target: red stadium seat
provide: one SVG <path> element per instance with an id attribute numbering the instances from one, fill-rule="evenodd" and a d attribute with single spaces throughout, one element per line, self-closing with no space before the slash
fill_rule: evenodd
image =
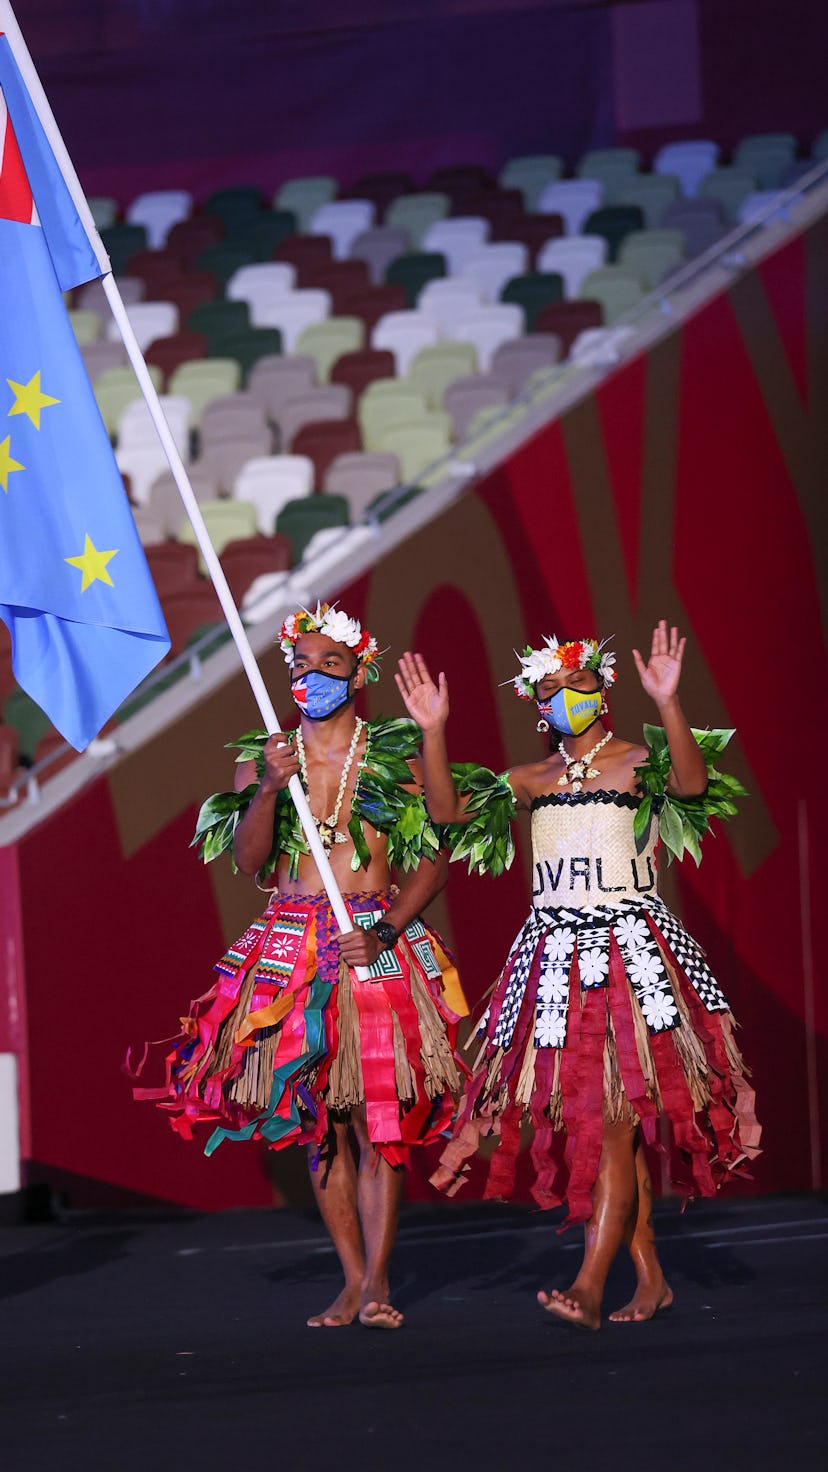
<path id="1" fill-rule="evenodd" d="M 291 454 L 308 456 L 314 464 L 316 486 L 321 488 L 327 470 L 332 461 L 340 454 L 359 451 L 363 448 L 358 424 L 352 420 L 331 420 L 305 425 L 294 438 L 291 447 Z"/>
<path id="2" fill-rule="evenodd" d="M 198 572 L 198 551 L 196 546 L 179 542 L 164 542 L 144 547 L 144 551 L 159 598 L 164 599 L 170 594 L 192 588 L 200 589 L 203 585 Z"/>
<path id="3" fill-rule="evenodd" d="M 255 579 L 264 574 L 287 570 L 291 563 L 291 545 L 285 537 L 276 536 L 259 536 L 232 541 L 226 545 L 221 555 L 221 564 L 235 602 L 239 605 Z"/>
<path id="4" fill-rule="evenodd" d="M 157 340 L 150 345 L 145 354 L 146 361 L 159 367 L 163 375 L 165 389 L 169 378 L 182 363 L 208 357 L 209 346 L 205 336 L 199 332 L 181 331 L 167 338 Z"/>
<path id="5" fill-rule="evenodd" d="M 354 294 L 370 289 L 371 281 L 367 263 L 359 259 L 347 259 L 333 262 L 311 274 L 308 279 L 308 285 L 313 288 L 320 288 L 329 292 L 332 300 L 332 315 L 347 315 L 346 304 Z"/>
<path id="6" fill-rule="evenodd" d="M 333 384 L 343 384 L 350 388 L 355 402 L 370 383 L 382 378 L 394 378 L 396 371 L 394 354 L 388 350 L 367 348 L 344 354 L 338 359 L 332 368 L 329 381 Z"/>
<path id="7" fill-rule="evenodd" d="M 297 286 L 302 288 L 310 286 L 313 275 L 333 263 L 332 243 L 329 237 L 324 235 L 299 235 L 285 237 L 274 250 L 274 259 L 289 262 L 295 266 L 297 274 Z"/>
<path id="8" fill-rule="evenodd" d="M 564 355 L 568 354 L 575 339 L 581 332 L 589 328 L 602 326 L 604 318 L 603 310 L 599 302 L 591 300 L 572 300 L 553 303 L 546 307 L 539 313 L 535 323 L 535 333 L 549 333 L 557 335 L 561 339 Z"/>
<path id="9" fill-rule="evenodd" d="M 373 286 L 367 290 L 355 293 L 345 304 L 345 315 L 359 316 L 365 325 L 366 333 L 370 334 L 381 318 L 389 312 L 407 310 L 409 305 L 408 294 L 404 286 L 386 285 Z"/>

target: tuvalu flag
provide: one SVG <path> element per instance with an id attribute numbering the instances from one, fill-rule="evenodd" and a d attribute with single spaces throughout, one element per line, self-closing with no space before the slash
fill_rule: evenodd
<path id="1" fill-rule="evenodd" d="M 0 31 L 0 616 L 11 631 L 15 677 L 72 745 L 82 750 L 129 694 L 165 655 L 171 644 L 115 459 L 62 299 L 62 292 L 105 273 L 77 210 L 5 34 Z"/>

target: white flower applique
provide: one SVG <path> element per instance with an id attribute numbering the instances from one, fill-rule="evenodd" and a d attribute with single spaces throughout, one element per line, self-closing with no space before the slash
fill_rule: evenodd
<path id="1" fill-rule="evenodd" d="M 636 950 L 651 939 L 651 933 L 645 920 L 639 916 L 624 915 L 612 922 L 612 928 L 619 946 Z"/>
<path id="2" fill-rule="evenodd" d="M 600 948 L 595 947 L 591 949 L 579 950 L 578 960 L 580 977 L 583 986 L 588 988 L 601 985 L 608 972 L 609 966 L 608 957 Z"/>
<path id="3" fill-rule="evenodd" d="M 542 1009 L 537 1016 L 535 1030 L 535 1041 L 539 1047 L 561 1047 L 565 1044 L 566 1030 L 566 1017 L 555 1009 Z"/>
<path id="4" fill-rule="evenodd" d="M 641 999 L 641 1009 L 648 1027 L 654 1031 L 659 1031 L 669 1027 L 676 1021 L 677 1011 L 673 998 L 664 992 L 655 991 L 645 994 Z"/>
<path id="5" fill-rule="evenodd" d="M 569 959 L 574 948 L 575 938 L 575 930 L 570 927 L 558 927 L 548 933 L 545 942 L 545 955 L 547 960 L 557 962 L 563 962 Z"/>
<path id="6" fill-rule="evenodd" d="M 658 957 L 655 953 L 642 950 L 628 964 L 628 973 L 633 986 L 647 990 L 659 986 L 663 978 L 663 971 Z"/>

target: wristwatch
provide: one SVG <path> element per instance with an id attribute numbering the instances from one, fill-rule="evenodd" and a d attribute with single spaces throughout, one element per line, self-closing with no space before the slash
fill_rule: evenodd
<path id="1" fill-rule="evenodd" d="M 379 920 L 372 925 L 371 929 L 376 934 L 384 949 L 392 948 L 396 945 L 399 933 L 392 924 L 384 920 Z"/>

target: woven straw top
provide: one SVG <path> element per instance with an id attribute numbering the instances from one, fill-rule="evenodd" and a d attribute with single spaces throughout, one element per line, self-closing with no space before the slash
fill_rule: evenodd
<path id="1" fill-rule="evenodd" d="M 632 828 L 639 800 L 628 793 L 590 792 L 579 794 L 548 794 L 532 802 L 533 902 L 536 908 L 570 907 L 576 909 L 654 894 L 657 889 L 655 854 L 658 826 L 652 821 L 644 846 L 637 852 Z"/>

